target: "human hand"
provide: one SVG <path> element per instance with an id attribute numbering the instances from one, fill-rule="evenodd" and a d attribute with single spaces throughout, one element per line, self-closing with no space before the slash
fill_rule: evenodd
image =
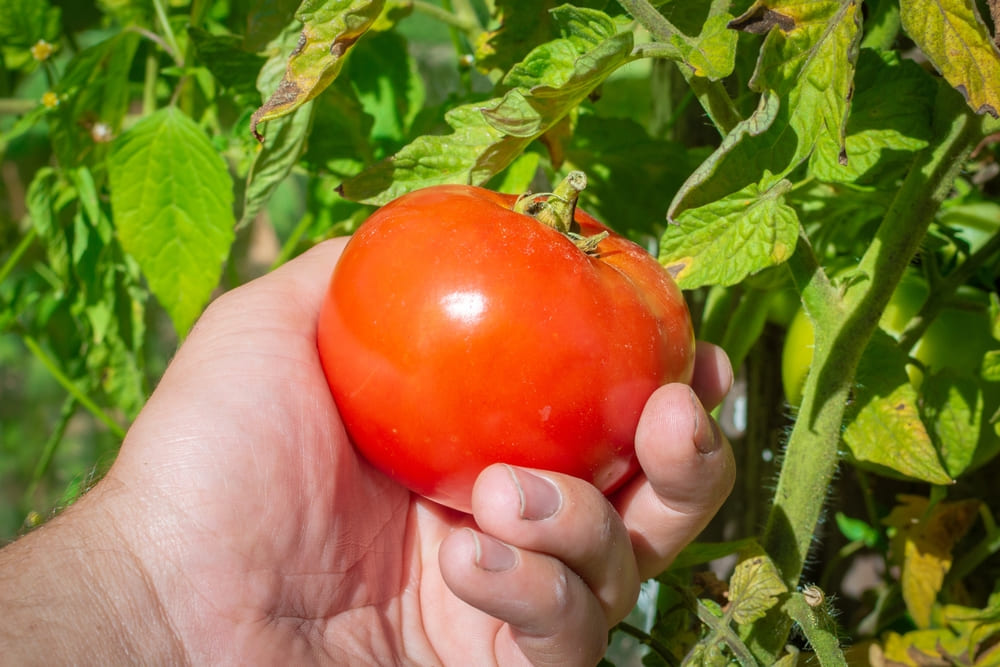
<path id="1" fill-rule="evenodd" d="M 108 552 L 127 558 L 132 588 L 107 584 L 108 608 L 136 607 L 144 599 L 154 608 L 143 617 L 148 632 L 159 629 L 168 640 L 165 648 L 196 663 L 345 662 L 364 664 L 594 664 L 604 652 L 607 629 L 626 615 L 635 602 L 640 581 L 661 571 L 699 533 L 728 495 L 735 474 L 730 447 L 703 408 L 720 402 L 733 376 L 719 348 L 699 346 L 693 388 L 671 384 L 657 391 L 646 406 L 635 441 L 643 472 L 608 500 L 584 481 L 558 474 L 496 465 L 482 473 L 473 492 L 473 516 L 460 514 L 413 495 L 373 469 L 349 446 L 315 352 L 316 319 L 331 269 L 344 246 L 341 240 L 323 244 L 277 271 L 217 299 L 195 327 L 132 428 L 110 473 L 65 521 L 98 516 L 114 525 L 104 533 Z M 131 637 L 131 650 L 142 650 L 141 639 Z M 122 605 L 129 589 L 137 598 Z"/>

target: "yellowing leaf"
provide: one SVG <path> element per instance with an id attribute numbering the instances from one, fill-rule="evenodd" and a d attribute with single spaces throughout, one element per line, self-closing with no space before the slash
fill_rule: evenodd
<path id="1" fill-rule="evenodd" d="M 939 503 L 930 508 L 928 499 L 919 496 L 903 495 L 899 497 L 900 503 L 883 522 L 896 530 L 890 545 L 892 560 L 902 565 L 901 587 L 907 608 L 918 627 L 926 628 L 930 625 L 932 608 L 953 560 L 952 551 L 959 539 L 967 532 L 975 518 L 981 503 L 977 500 L 969 500 Z"/>
<path id="2" fill-rule="evenodd" d="M 729 595 L 731 608 L 731 617 L 737 624 L 748 624 L 764 616 L 768 610 L 777 604 L 780 596 L 788 591 L 775 565 L 768 556 L 758 553 L 744 559 L 736 566 L 730 581 Z"/>
<path id="3" fill-rule="evenodd" d="M 675 222 L 665 230 L 660 242 L 659 260 L 673 275 L 683 289 L 691 289 L 707 284 L 732 285 L 761 270 L 785 261 L 796 244 L 799 226 L 796 212 L 783 202 L 789 183 L 782 181 L 765 191 L 754 184 L 708 205 L 683 211 Z"/>
<path id="4" fill-rule="evenodd" d="M 295 16 L 304 24 L 298 43 L 288 60 L 285 73 L 276 91 L 251 117 L 251 130 L 260 141 L 262 139 L 256 128 L 260 123 L 287 115 L 318 95 L 334 80 L 341 70 L 347 51 L 371 26 L 382 10 L 384 0 L 304 0 Z"/>
<path id="5" fill-rule="evenodd" d="M 849 409 L 843 438 L 853 460 L 862 466 L 936 484 L 950 484 L 953 480 L 944 467 L 930 435 L 920 417 L 917 392 L 910 383 L 904 370 L 906 357 L 887 334 L 878 331 L 871 341 L 860 362 L 854 400 Z"/>
<path id="6" fill-rule="evenodd" d="M 947 629 L 929 629 L 913 631 L 902 635 L 892 632 L 887 635 L 882 648 L 881 664 L 887 667 L 909 666 L 916 667 L 946 667 L 955 663 L 949 660 L 950 656 L 959 656 L 964 648 L 963 640 Z"/>
<path id="7" fill-rule="evenodd" d="M 902 26 L 947 81 L 963 94 L 972 109 L 980 114 L 987 113 L 996 118 L 1000 112 L 1000 52 L 994 44 L 984 23 L 978 15 L 974 0 L 900 0 Z"/>

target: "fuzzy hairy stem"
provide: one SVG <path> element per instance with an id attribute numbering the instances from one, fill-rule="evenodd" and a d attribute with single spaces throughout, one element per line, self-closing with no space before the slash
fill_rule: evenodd
<path id="1" fill-rule="evenodd" d="M 799 257 L 805 239 L 789 264 L 816 332 L 812 369 L 807 377 L 802 405 L 788 442 L 773 504 L 761 540 L 791 590 L 798 585 L 830 485 L 838 466 L 841 429 L 860 357 L 909 261 L 913 257 L 942 201 L 947 197 L 964 161 L 982 134 L 982 125 L 953 90 L 943 88 L 936 101 L 934 129 L 936 140 L 917 157 L 859 265 L 859 274 L 868 278 L 841 297 L 832 291 L 812 256 Z M 758 661 L 771 665 L 786 643 L 790 622 L 784 614 L 771 613 L 754 626 L 751 647 Z"/>

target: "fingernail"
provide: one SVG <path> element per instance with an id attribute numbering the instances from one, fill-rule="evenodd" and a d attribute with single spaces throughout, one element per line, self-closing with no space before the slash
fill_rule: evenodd
<path id="1" fill-rule="evenodd" d="M 520 504 L 520 518 L 527 520 L 541 520 L 551 517 L 559 510 L 562 500 L 561 494 L 558 489 L 551 481 L 525 470 L 507 466 L 519 494 Z"/>
<path id="2" fill-rule="evenodd" d="M 708 414 L 692 389 L 690 391 L 693 413 L 693 439 L 696 449 L 703 454 L 710 454 L 718 450 L 722 443 L 722 436 L 719 424 Z"/>
<path id="3" fill-rule="evenodd" d="M 478 568 L 491 572 L 500 572 L 512 569 L 517 563 L 517 554 L 507 545 L 487 535 L 478 533 L 470 529 L 466 529 L 472 537 L 475 544 L 475 564 Z"/>

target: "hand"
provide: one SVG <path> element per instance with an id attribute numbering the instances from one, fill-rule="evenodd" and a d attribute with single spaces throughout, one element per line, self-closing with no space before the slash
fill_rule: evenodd
<path id="1" fill-rule="evenodd" d="M 323 244 L 270 275 L 220 297 L 197 323 L 131 430 L 109 475 L 65 516 L 22 541 L 36 552 L 61 534 L 73 545 L 101 543 L 100 560 L 111 564 L 88 588 L 105 593 L 102 622 L 112 625 L 101 649 L 119 644 L 157 661 L 144 643 L 156 640 L 156 651 L 198 663 L 333 662 L 337 664 L 595 664 L 604 652 L 607 630 L 633 608 L 641 579 L 658 574 L 709 521 L 731 490 L 734 474 L 732 450 L 704 409 L 720 402 L 733 378 L 727 360 L 717 347 L 699 346 L 693 389 L 671 384 L 657 391 L 646 406 L 635 441 L 643 473 L 608 500 L 581 479 L 496 464 L 482 473 L 473 492 L 472 518 L 410 494 L 360 459 L 346 438 L 318 361 L 315 339 L 316 319 L 329 274 L 345 243 L 340 240 Z M 0 573 L 8 567 L 20 542 L 0 553 Z M 76 562 L 92 562 L 84 552 Z"/>

